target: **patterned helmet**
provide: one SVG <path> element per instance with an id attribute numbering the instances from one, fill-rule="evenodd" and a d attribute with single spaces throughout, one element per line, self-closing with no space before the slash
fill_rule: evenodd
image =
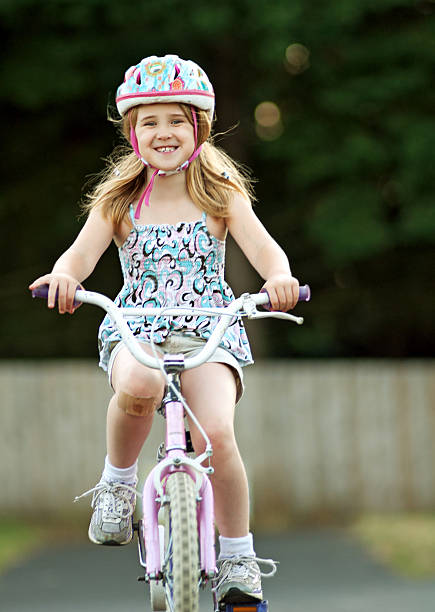
<path id="1" fill-rule="evenodd" d="M 131 67 L 126 71 L 124 81 L 117 90 L 116 101 L 118 111 L 122 117 L 133 107 L 138 105 L 167 102 L 186 103 L 207 111 L 211 119 L 213 118 L 214 106 L 214 92 L 211 84 L 206 74 L 197 64 L 190 60 L 184 60 L 175 55 L 167 55 L 163 57 L 152 56 L 142 59 L 140 63 Z"/>

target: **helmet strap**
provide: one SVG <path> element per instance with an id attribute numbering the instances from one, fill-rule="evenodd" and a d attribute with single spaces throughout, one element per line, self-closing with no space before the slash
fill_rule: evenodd
<path id="1" fill-rule="evenodd" d="M 196 111 L 194 107 L 192 106 L 190 106 L 193 119 L 194 127 L 194 136 L 195 150 L 197 146 L 197 144 L 198 129 L 197 122 Z"/>

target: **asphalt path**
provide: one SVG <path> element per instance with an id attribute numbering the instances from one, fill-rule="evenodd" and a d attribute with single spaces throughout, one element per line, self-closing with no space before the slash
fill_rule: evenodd
<path id="1" fill-rule="evenodd" d="M 357 543 L 348 537 L 343 530 L 298 531 L 265 537 L 256 537 L 257 556 L 272 557 L 280 561 L 279 570 L 275 577 L 264 581 L 264 590 L 272 612 L 435 612 L 435 581 L 412 581 L 395 576 L 368 556 Z M 58 548 L 51 547 L 19 566 L 11 569 L 0 577 L 0 612 L 124 612 L 150 611 L 147 586 L 135 580 L 140 572 L 135 545 L 119 548 L 100 547 L 82 541 Z M 211 595 L 206 592 L 201 600 L 201 612 L 212 612 Z"/>

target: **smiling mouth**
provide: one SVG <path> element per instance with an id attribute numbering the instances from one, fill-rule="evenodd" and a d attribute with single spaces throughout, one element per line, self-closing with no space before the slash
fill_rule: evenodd
<path id="1" fill-rule="evenodd" d="M 179 148 L 175 146 L 165 146 L 163 147 L 157 147 L 155 150 L 160 153 L 170 153 L 175 151 Z"/>

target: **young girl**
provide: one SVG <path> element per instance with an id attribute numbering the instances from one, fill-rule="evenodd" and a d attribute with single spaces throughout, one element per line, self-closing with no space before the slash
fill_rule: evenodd
<path id="1" fill-rule="evenodd" d="M 51 273 L 34 280 L 29 289 L 49 283 L 48 308 L 54 308 L 57 290 L 59 313 L 74 312 L 74 292 L 89 275 L 113 239 L 118 248 L 125 282 L 115 302 L 123 306 L 160 306 L 164 305 L 225 306 L 234 296 L 224 279 L 225 240 L 228 230 L 265 283 L 273 310 L 288 311 L 298 302 L 298 282 L 291 274 L 287 257 L 253 213 L 250 185 L 235 163 L 212 143 L 210 135 L 214 111 L 214 91 L 204 71 L 194 63 L 169 54 L 162 58 L 151 56 L 128 69 L 116 97 L 122 130 L 129 147 L 111 158 L 102 179 L 87 200 L 88 218 L 73 245 L 58 259 Z M 218 600 L 227 602 L 262 599 L 261 578 L 249 529 L 248 482 L 236 442 L 233 425 L 235 406 L 243 391 L 242 367 L 253 362 L 243 324 L 237 320 L 228 330 L 219 348 L 208 363 L 182 374 L 182 393 L 213 444 L 215 513 L 220 543 Z M 155 410 L 164 396 L 164 382 L 160 372 L 138 364 L 121 341 L 118 333 L 106 315 L 99 330 L 100 366 L 107 371 L 114 393 L 107 411 L 107 454 L 101 480 L 94 489 L 89 536 L 97 544 L 127 544 L 132 538 L 132 516 L 136 502 L 137 458 L 151 427 Z M 155 339 L 162 351 L 179 352 L 192 356 L 208 338 L 216 322 L 200 316 L 175 318 L 160 325 Z M 130 324 L 145 351 L 149 351 L 150 325 L 144 320 Z M 192 442 L 197 453 L 203 452 L 203 439 L 191 423 Z"/>

